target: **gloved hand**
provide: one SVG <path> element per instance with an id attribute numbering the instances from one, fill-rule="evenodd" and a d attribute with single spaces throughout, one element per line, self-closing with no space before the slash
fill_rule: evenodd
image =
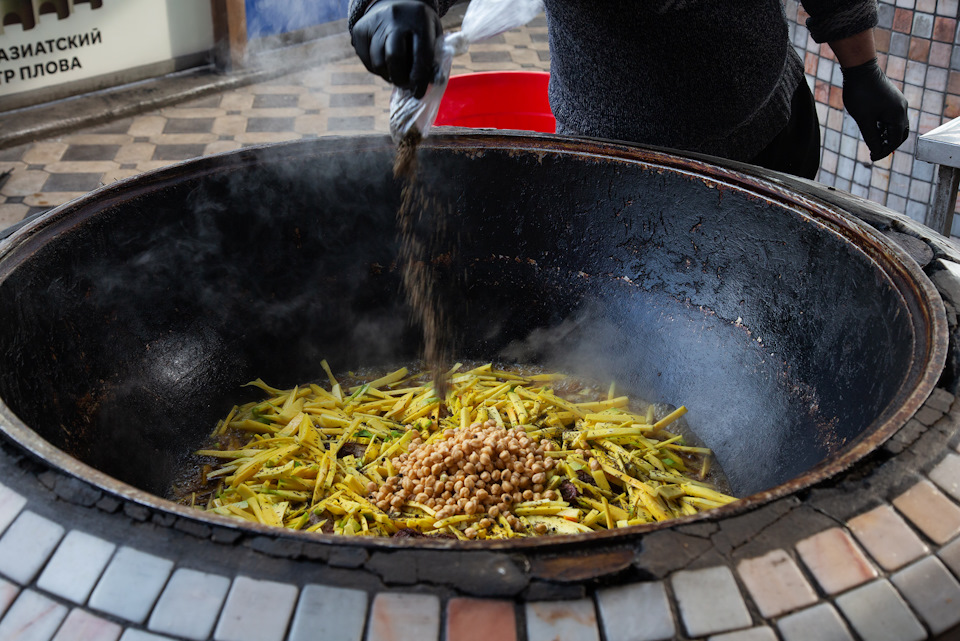
<path id="1" fill-rule="evenodd" d="M 869 62 L 853 67 L 841 69 L 844 79 L 842 96 L 845 108 L 858 124 L 865 142 L 870 149 L 872 161 L 880 160 L 891 153 L 905 141 L 909 133 L 909 128 L 907 111 L 908 103 L 904 96 L 886 77 L 880 69 L 876 57 Z"/>
<path id="2" fill-rule="evenodd" d="M 422 98 L 434 76 L 435 70 L 434 51 L 437 38 L 442 34 L 442 26 L 438 15 L 429 0 L 381 0 L 369 7 L 365 14 L 355 24 L 352 31 L 352 41 L 354 48 L 368 70 L 401 88 L 413 91 L 416 98 Z"/>

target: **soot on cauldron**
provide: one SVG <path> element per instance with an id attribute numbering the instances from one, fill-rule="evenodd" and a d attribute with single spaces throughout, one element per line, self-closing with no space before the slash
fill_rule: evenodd
<path id="1" fill-rule="evenodd" d="M 430 247 L 456 247 L 435 262 L 436 294 L 446 305 L 459 359 L 523 361 L 594 380 L 616 380 L 626 394 L 687 406 L 689 428 L 715 453 L 740 501 L 717 511 L 718 517 L 815 483 L 853 464 L 901 426 L 930 392 L 942 367 L 946 341 L 944 316 L 936 292 L 914 264 L 880 236 L 836 209 L 777 184 L 719 166 L 652 150 L 561 137 L 476 134 L 437 136 L 420 146 L 421 174 L 447 214 L 446 226 Z M 144 494 L 163 495 L 186 454 L 199 448 L 213 424 L 235 403 L 242 384 L 259 377 L 283 388 L 318 378 L 323 357 L 346 370 L 413 360 L 423 349 L 420 329 L 410 323 L 397 268 L 398 243 L 394 230 L 400 192 L 391 170 L 394 148 L 386 137 L 277 144 L 199 159 L 111 185 L 57 209 L 0 245 L 0 397 L 10 412 L 2 427 L 17 443 L 101 487 L 197 519 L 196 512 Z M 415 232 L 431 238 L 440 227 L 421 219 Z"/>

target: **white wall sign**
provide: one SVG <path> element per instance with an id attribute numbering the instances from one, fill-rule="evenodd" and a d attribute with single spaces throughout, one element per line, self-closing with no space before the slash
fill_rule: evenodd
<path id="1" fill-rule="evenodd" d="M 181 56 L 211 50 L 214 41 L 211 7 L 207 0 L 102 0 L 96 3 L 85 0 L 19 0 L 14 3 L 0 1 L 0 11 L 7 12 L 0 20 L 0 46 L 0 97 L 111 73 L 169 60 Z M 41 7 L 60 11 L 40 14 Z M 20 11 L 26 12 L 24 16 L 10 17 Z M 23 8 L 10 11 L 15 4 Z"/>

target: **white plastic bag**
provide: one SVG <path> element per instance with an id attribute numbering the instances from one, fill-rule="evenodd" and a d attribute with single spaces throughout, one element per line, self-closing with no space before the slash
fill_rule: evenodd
<path id="1" fill-rule="evenodd" d="M 543 0 L 472 0 L 466 10 L 460 31 L 446 34 L 438 41 L 435 56 L 438 69 L 433 81 L 422 98 L 416 98 L 410 90 L 395 88 L 391 97 L 390 112 L 390 132 L 394 141 L 398 142 L 415 131 L 425 136 L 435 120 L 450 74 L 453 58 L 467 51 L 471 43 L 485 39 L 524 25 L 543 11 Z"/>

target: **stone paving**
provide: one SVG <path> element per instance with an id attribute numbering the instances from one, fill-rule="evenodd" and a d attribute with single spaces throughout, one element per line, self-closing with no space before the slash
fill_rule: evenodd
<path id="1" fill-rule="evenodd" d="M 408 640 L 647 641 L 702 638 L 717 641 L 910 640 L 957 634 L 960 623 L 960 414 L 952 392 L 939 387 L 916 415 L 864 470 L 800 497 L 789 497 L 732 520 L 698 523 L 650 534 L 605 581 L 558 580 L 547 564 L 510 570 L 515 557 L 492 553 L 481 562 L 503 573 L 518 572 L 513 594 L 484 593 L 481 583 L 471 592 L 444 584 L 436 569 L 409 564 L 407 575 L 375 550 L 293 542 L 184 519 L 100 491 L 45 467 L 9 444 L 0 444 L 0 639 L 138 641 L 177 638 L 201 641 Z M 0 227 L 73 198 L 97 186 L 193 156 L 232 150 L 247 145 L 325 135 L 385 132 L 389 88 L 349 60 L 53 139 L 0 151 L 0 166 L 15 170 L 0 192 Z M 475 49 L 456 70 L 547 69 L 545 27 L 542 21 Z M 960 277 L 948 276 L 960 257 L 941 250 L 933 265 L 955 327 Z M 469 575 L 478 568 L 466 562 L 438 570 Z"/>

